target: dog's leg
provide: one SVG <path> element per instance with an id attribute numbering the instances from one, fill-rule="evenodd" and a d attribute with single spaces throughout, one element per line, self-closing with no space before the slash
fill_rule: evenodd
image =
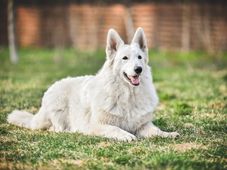
<path id="1" fill-rule="evenodd" d="M 180 133 L 174 132 L 165 132 L 161 130 L 152 123 L 150 123 L 152 122 L 148 123 L 143 126 L 137 131 L 136 136 L 144 138 L 154 137 L 156 136 L 165 137 L 169 137 L 174 138 L 180 135 L 178 134 Z"/>
<path id="2" fill-rule="evenodd" d="M 101 136 L 114 139 L 121 141 L 131 141 L 137 139 L 135 138 L 137 137 L 132 134 L 118 127 L 110 125 L 95 124 L 94 126 L 94 124 L 88 129 L 90 129 L 88 133 L 90 135 L 94 135 Z"/>

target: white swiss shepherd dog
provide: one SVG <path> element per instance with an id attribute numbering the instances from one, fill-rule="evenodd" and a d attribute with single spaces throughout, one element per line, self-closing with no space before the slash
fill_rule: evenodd
<path id="1" fill-rule="evenodd" d="M 8 122 L 12 124 L 34 130 L 39 129 L 46 129 L 57 132 L 77 132 L 89 135 L 101 136 L 123 141 L 130 141 L 139 138 L 147 138 L 155 136 L 168 137 L 174 138 L 179 135 L 177 132 L 165 132 L 161 130 L 152 123 L 152 114 L 158 103 L 158 97 L 154 86 L 152 82 L 152 77 L 150 68 L 148 65 L 148 49 L 145 35 L 142 28 L 138 28 L 132 40 L 131 44 L 125 44 L 118 34 L 114 29 L 110 29 L 107 36 L 106 55 L 106 60 L 100 71 L 94 76 L 84 76 L 72 78 L 66 78 L 56 82 L 45 92 L 40 109 L 36 115 L 27 112 L 15 110 L 8 117 Z"/>

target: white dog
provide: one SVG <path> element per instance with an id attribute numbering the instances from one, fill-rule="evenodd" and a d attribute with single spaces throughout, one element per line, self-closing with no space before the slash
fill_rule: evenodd
<path id="1" fill-rule="evenodd" d="M 162 131 L 157 127 L 153 125 L 151 121 L 153 112 L 158 103 L 158 99 L 155 88 L 152 82 L 152 78 L 150 68 L 148 65 L 148 49 L 144 32 L 142 28 L 138 28 L 130 45 L 125 44 L 116 31 L 112 29 L 109 30 L 107 38 L 106 55 L 106 60 L 101 70 L 94 76 L 87 76 L 63 79 L 55 83 L 46 91 L 42 100 L 42 105 L 38 113 L 34 115 L 27 112 L 15 110 L 8 117 L 8 122 L 20 126 L 31 129 L 48 129 L 57 132 L 67 131 L 72 132 L 79 132 L 88 135 L 94 135 L 126 141 L 134 140 L 138 137 L 151 137 L 155 136 L 168 137 L 175 137 L 179 135 L 177 132 L 166 132 Z"/>

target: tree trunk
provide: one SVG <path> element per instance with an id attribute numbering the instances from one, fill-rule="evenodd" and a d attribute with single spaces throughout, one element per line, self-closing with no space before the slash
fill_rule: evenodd
<path id="1" fill-rule="evenodd" d="M 18 61 L 18 56 L 16 46 L 15 40 L 14 23 L 14 13 L 13 4 L 13 0 L 8 0 L 8 37 L 9 45 L 10 55 L 10 59 L 13 64 L 16 64 Z"/>

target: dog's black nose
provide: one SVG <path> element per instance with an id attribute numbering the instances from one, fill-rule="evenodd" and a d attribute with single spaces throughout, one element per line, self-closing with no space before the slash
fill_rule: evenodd
<path id="1" fill-rule="evenodd" d="M 138 66 L 136 66 L 134 70 L 137 74 L 140 74 L 142 71 L 142 67 Z"/>

